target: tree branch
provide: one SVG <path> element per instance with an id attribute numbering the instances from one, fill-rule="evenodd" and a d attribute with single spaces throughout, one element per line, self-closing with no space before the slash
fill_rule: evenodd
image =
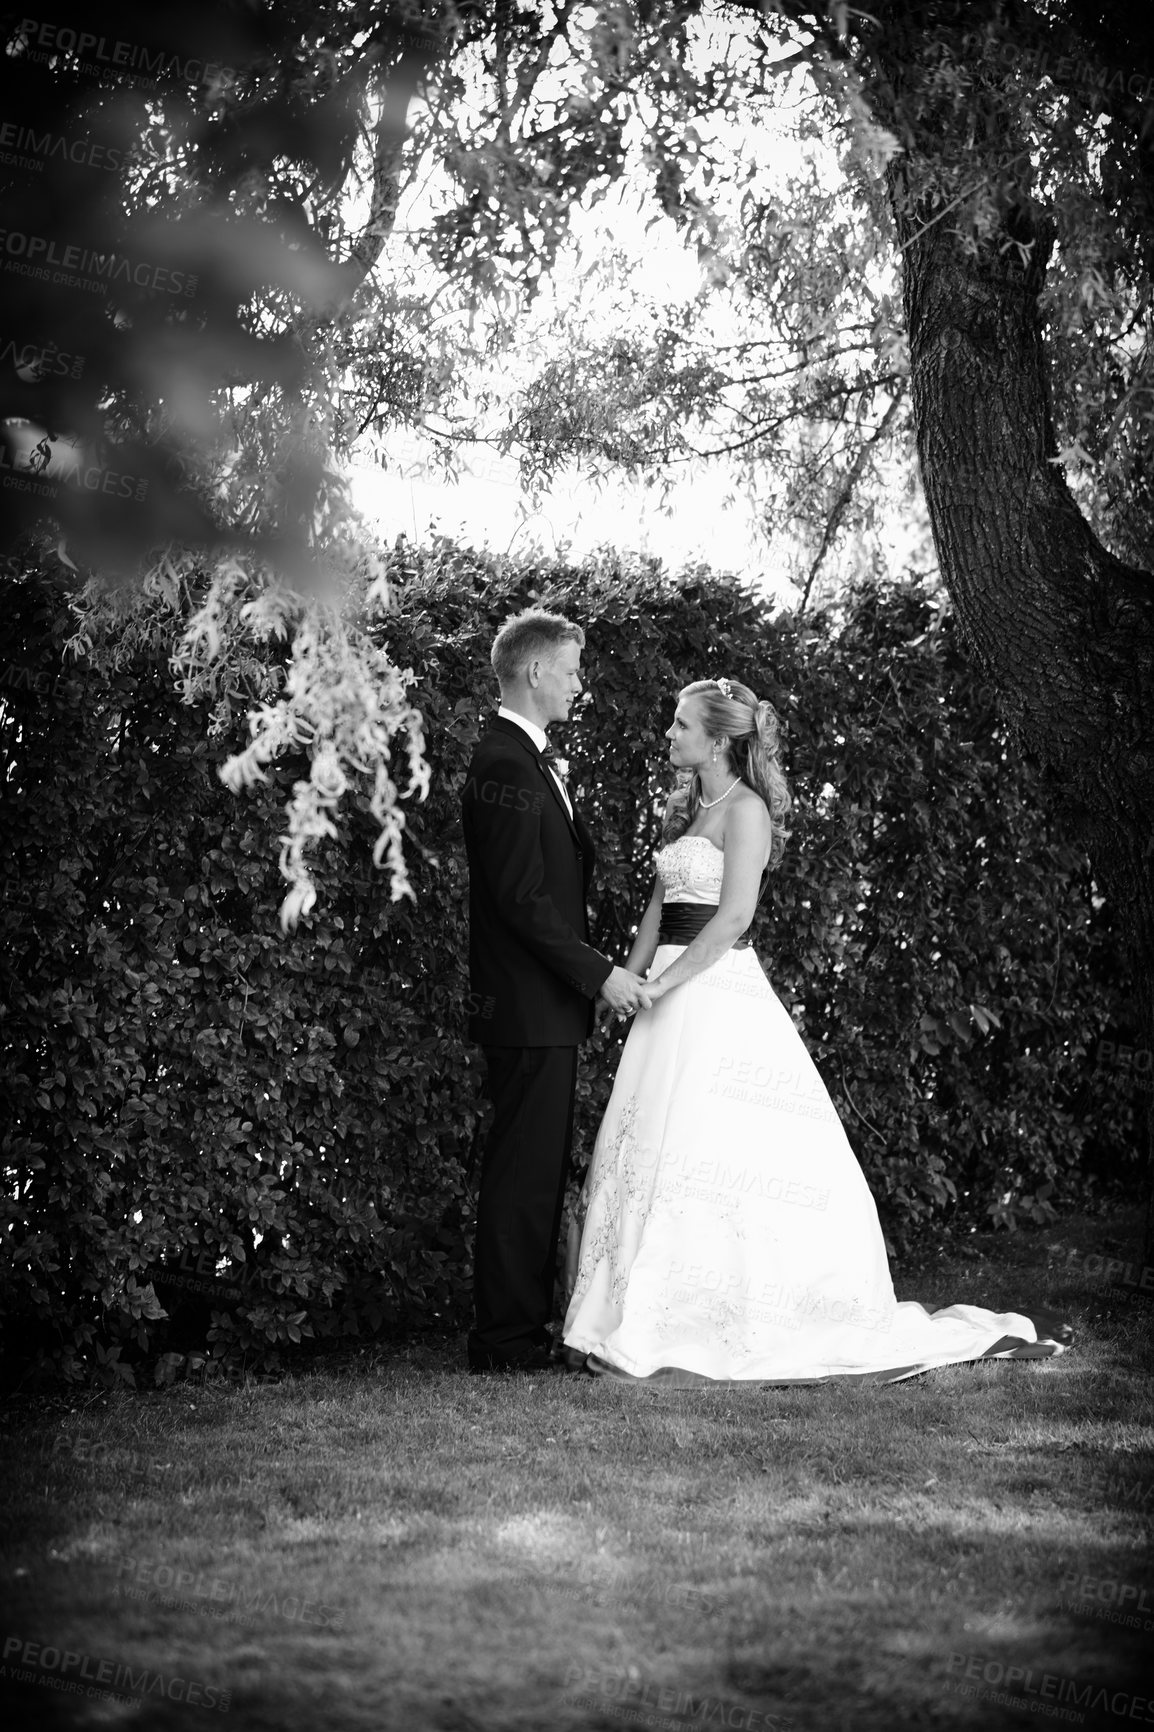
<path id="1" fill-rule="evenodd" d="M 798 611 L 804 612 L 818 572 L 862 473 L 870 451 L 884 436 L 902 403 L 905 393 L 904 380 L 898 387 L 881 421 L 869 438 L 861 447 L 847 475 L 833 509 L 828 517 L 822 539 L 808 575 Z"/>

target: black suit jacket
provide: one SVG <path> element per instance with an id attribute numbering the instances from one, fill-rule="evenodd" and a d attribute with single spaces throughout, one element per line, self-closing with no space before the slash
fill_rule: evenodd
<path id="1" fill-rule="evenodd" d="M 495 716 L 475 749 L 462 797 L 462 814 L 470 882 L 470 972 L 469 1037 L 485 1046 L 577 1046 L 593 1029 L 595 995 L 614 965 L 588 944 L 586 899 L 596 857 L 592 837 L 575 809 L 572 819 L 554 779 L 527 733 L 513 722 Z"/>

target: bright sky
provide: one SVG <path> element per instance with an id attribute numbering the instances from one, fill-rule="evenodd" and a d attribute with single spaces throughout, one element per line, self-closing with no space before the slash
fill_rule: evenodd
<path id="1" fill-rule="evenodd" d="M 388 541 L 399 532 L 423 541 L 431 529 L 498 551 L 567 550 L 577 558 L 603 545 L 659 557 L 670 570 L 702 560 L 775 591 L 774 554 L 761 535 L 751 503 L 737 492 L 731 474 L 720 464 L 683 478 L 672 495 L 623 478 L 594 484 L 573 465 L 533 503 L 522 488 L 517 460 L 484 448 L 457 483 L 447 483 L 426 460 L 420 435 L 401 434 L 370 450 L 353 471 L 353 492 L 358 507 Z M 628 176 L 593 210 L 577 210 L 570 219 L 575 248 L 558 269 L 555 304 L 573 296 L 576 273 L 603 249 L 619 248 L 642 268 L 639 286 L 644 291 L 679 301 L 693 296 L 701 285 L 701 267 L 667 218 L 646 229 L 655 207 L 638 199 L 638 184 Z M 775 139 L 763 127 L 746 134 L 738 121 L 717 123 L 750 159 L 797 154 L 785 117 Z M 422 227 L 440 196 L 435 172 L 411 190 L 398 213 L 397 226 Z"/>
<path id="2" fill-rule="evenodd" d="M 550 489 L 539 512 L 534 512 L 522 489 L 515 457 L 486 459 L 485 476 L 468 475 L 455 484 L 390 474 L 367 464 L 357 471 L 354 491 L 357 505 L 389 541 L 400 531 L 421 542 L 430 529 L 501 552 L 525 552 L 538 545 L 547 553 L 568 550 L 578 557 L 603 546 L 659 556 L 671 570 L 699 560 L 772 586 L 771 556 L 760 537 L 749 506 L 730 497 L 731 488 L 723 473 L 687 479 L 671 507 L 660 508 L 657 495 L 641 485 L 618 482 L 598 491 L 577 474 Z"/>
<path id="3" fill-rule="evenodd" d="M 754 507 L 725 460 L 688 467 L 672 493 L 621 478 L 596 483 L 573 465 L 533 502 L 522 488 L 516 457 L 481 446 L 458 482 L 447 482 L 430 460 L 433 442 L 418 433 L 401 433 L 381 441 L 367 441 L 352 478 L 356 505 L 388 542 L 401 532 L 419 543 L 433 530 L 496 552 L 542 550 L 580 557 L 602 546 L 659 557 L 669 570 L 704 560 L 717 570 L 733 572 L 785 601 L 796 602 L 799 591 L 781 576 L 791 549 L 767 544 Z M 598 257 L 617 249 L 638 267 L 637 293 L 675 303 L 691 299 L 702 286 L 702 267 L 668 218 L 653 222 L 655 207 L 628 173 L 607 198 L 571 216 L 572 249 L 558 265 L 551 304 L 542 295 L 541 317 L 571 301 L 586 319 L 593 303 L 577 275 Z M 755 117 L 735 115 L 718 120 L 711 130 L 730 153 L 780 185 L 801 160 L 791 109 L 800 93 L 800 73 L 783 82 L 782 105 Z M 409 192 L 398 213 L 397 228 L 423 228 L 442 195 L 435 170 Z M 510 354 L 508 370 L 513 389 L 530 367 Z M 623 313 L 605 301 L 605 336 L 611 335 Z M 906 539 L 895 524 L 895 557 L 906 557 Z M 822 174 L 840 172 L 832 149 Z M 734 325 L 723 340 L 750 334 Z M 526 330 L 529 347 L 535 320 Z"/>
<path id="4" fill-rule="evenodd" d="M 359 508 L 389 541 L 400 531 L 419 541 L 432 529 L 497 551 L 560 550 L 566 543 L 577 558 L 601 546 L 659 556 L 670 570 L 702 559 L 774 590 L 773 554 L 760 533 L 751 503 L 737 493 L 732 474 L 721 463 L 682 479 L 671 497 L 626 479 L 593 484 L 572 465 L 541 497 L 538 511 L 522 487 L 517 459 L 486 448 L 458 483 L 446 483 L 425 458 L 433 442 L 402 433 L 385 442 L 383 457 L 396 459 L 397 468 L 385 469 L 368 456 L 354 471 L 354 497 Z M 700 284 L 700 268 L 666 220 L 646 234 L 638 215 L 621 200 L 599 206 L 595 222 L 588 212 L 577 213 L 573 226 L 582 255 L 600 244 L 622 248 L 644 265 L 643 284 L 679 300 L 693 294 Z M 557 290 L 563 298 L 568 284 L 562 277 Z"/>

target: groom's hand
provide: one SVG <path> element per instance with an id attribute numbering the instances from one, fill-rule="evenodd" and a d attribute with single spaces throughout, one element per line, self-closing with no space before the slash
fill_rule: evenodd
<path id="1" fill-rule="evenodd" d="M 611 1009 L 618 1013 L 631 1014 L 641 1005 L 648 1007 L 649 1001 L 643 978 L 622 967 L 615 967 L 599 990 L 599 996 L 604 999 Z"/>

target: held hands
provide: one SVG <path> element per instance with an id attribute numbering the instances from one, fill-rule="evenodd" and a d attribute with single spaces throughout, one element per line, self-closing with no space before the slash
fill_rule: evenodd
<path id="1" fill-rule="evenodd" d="M 608 1006 L 613 1013 L 619 1015 L 631 1015 L 639 1008 L 649 1008 L 653 997 L 651 990 L 641 976 L 621 967 L 614 968 L 599 990 L 599 996 Z"/>

